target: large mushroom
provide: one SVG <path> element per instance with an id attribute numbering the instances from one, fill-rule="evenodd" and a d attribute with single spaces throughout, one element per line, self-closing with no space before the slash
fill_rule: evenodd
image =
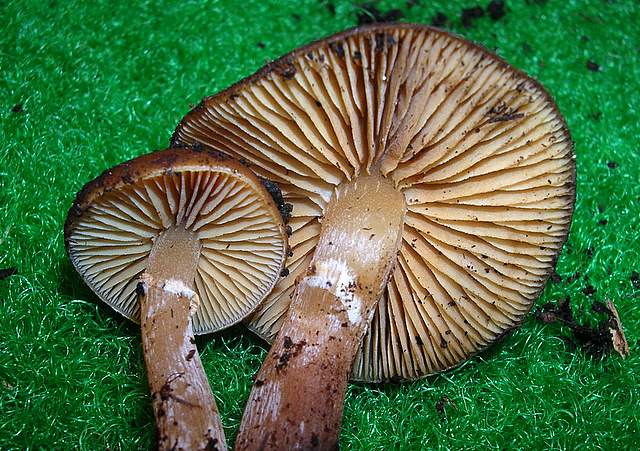
<path id="1" fill-rule="evenodd" d="M 148 154 L 117 166 L 86 185 L 78 195 L 69 213 L 65 227 L 66 248 L 74 267 L 99 298 L 129 319 L 141 323 L 143 350 L 158 432 L 158 449 L 226 449 L 226 444 L 215 402 L 192 335 L 217 331 L 241 320 L 250 313 L 273 287 L 280 275 L 286 256 L 286 232 L 279 210 L 259 179 L 242 165 L 218 153 L 179 149 Z"/>
<path id="2" fill-rule="evenodd" d="M 347 31 L 298 49 L 217 95 L 207 98 L 180 122 L 172 142 L 226 148 L 231 154 L 250 162 L 254 171 L 277 182 L 293 206 L 290 275 L 281 281 L 251 319 L 250 328 L 269 341 L 279 332 L 253 386 L 236 445 L 238 449 L 333 448 L 337 445 L 347 378 L 371 381 L 412 379 L 455 366 L 492 343 L 521 322 L 540 293 L 568 234 L 575 196 L 575 165 L 571 140 L 563 118 L 542 85 L 483 48 L 440 30 L 409 24 L 368 26 Z"/>

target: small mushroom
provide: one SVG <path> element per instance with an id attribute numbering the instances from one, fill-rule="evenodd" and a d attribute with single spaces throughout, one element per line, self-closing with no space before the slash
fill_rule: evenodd
<path id="1" fill-rule="evenodd" d="M 216 405 L 192 335 L 216 331 L 240 321 L 256 307 L 279 279 L 286 255 L 286 232 L 278 209 L 258 178 L 243 166 L 218 153 L 181 149 L 157 152 L 134 159 L 105 172 L 82 189 L 69 213 L 65 227 L 65 241 L 68 254 L 75 268 L 98 297 L 127 318 L 141 323 L 143 349 L 157 427 L 159 449 L 226 449 L 226 444 Z"/>
<path id="2" fill-rule="evenodd" d="M 347 378 L 372 381 L 413 379 L 450 368 L 490 345 L 522 321 L 542 289 L 567 236 L 575 198 L 575 165 L 571 139 L 563 118 L 542 85 L 483 48 L 441 30 L 410 24 L 368 26 L 347 31 L 298 49 L 219 94 L 206 99 L 180 122 L 172 139 L 175 143 L 225 147 L 231 154 L 249 162 L 255 172 L 277 182 L 293 206 L 290 271 L 250 319 L 251 329 L 274 343 L 254 383 L 236 444 L 238 449 L 333 448 L 337 445 Z"/>

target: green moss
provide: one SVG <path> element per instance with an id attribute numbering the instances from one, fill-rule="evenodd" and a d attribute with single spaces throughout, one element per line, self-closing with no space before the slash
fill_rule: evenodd
<path id="1" fill-rule="evenodd" d="M 103 308 L 76 276 L 65 257 L 61 225 L 76 190 L 103 170 L 134 155 L 166 146 L 176 122 L 194 103 L 256 70 L 262 63 L 306 42 L 354 25 L 358 7 L 348 1 L 334 1 L 335 16 L 323 1 L 310 0 L 297 4 L 263 0 L 191 2 L 76 2 L 0 1 L 3 29 L 0 42 L 0 268 L 16 266 L 20 273 L 0 282 L 0 448 L 140 449 L 150 447 L 154 433 L 137 328 Z M 616 356 L 597 361 L 565 345 L 558 327 L 542 325 L 531 319 L 500 345 L 453 371 L 413 383 L 379 386 L 352 385 L 348 393 L 342 442 L 345 449 L 495 448 L 520 449 L 637 449 L 640 445 L 640 346 L 640 291 L 629 281 L 632 270 L 640 271 L 640 245 L 637 239 L 640 213 L 640 94 L 640 11 L 636 1 L 509 1 L 507 15 L 496 23 L 485 16 L 465 30 L 458 19 L 461 9 L 476 4 L 458 0 L 441 4 L 418 0 L 415 4 L 379 2 L 381 12 L 400 7 L 408 21 L 429 23 L 438 10 L 450 16 L 452 29 L 499 52 L 508 61 L 538 78 L 554 95 L 575 139 L 578 170 L 578 197 L 571 236 L 557 267 L 564 279 L 579 270 L 578 280 L 549 285 L 539 303 L 570 295 L 574 304 L 585 309 L 580 318 L 594 321 L 583 289 L 588 282 L 596 288 L 595 299 L 614 299 L 626 328 L 632 355 L 624 361 Z M 199 342 L 206 370 L 219 402 L 229 440 L 233 441 L 254 374 L 267 348 L 238 328 Z M 586 68 L 587 59 L 595 61 L 602 70 L 593 73 Z M 451 401 L 439 412 L 435 405 L 445 396 Z M 23 112 L 11 111 L 21 103 Z"/>

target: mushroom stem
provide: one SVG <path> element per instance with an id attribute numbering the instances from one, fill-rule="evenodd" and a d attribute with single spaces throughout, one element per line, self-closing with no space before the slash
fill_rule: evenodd
<path id="1" fill-rule="evenodd" d="M 200 253 L 200 243 L 194 235 L 181 227 L 175 227 L 167 230 L 156 239 L 150 255 L 147 269 L 143 275 L 137 289 L 141 307 L 142 342 L 157 429 L 158 450 L 179 449 L 226 449 L 224 434 L 213 395 L 196 348 L 192 329 L 191 316 L 198 301 L 193 289 L 193 284 L 197 260 Z"/>
<path id="2" fill-rule="evenodd" d="M 255 380 L 240 428 L 235 449 L 337 449 L 345 391 L 358 346 L 367 330 L 377 304 L 393 268 L 400 245 L 406 205 L 403 195 L 388 181 L 379 176 L 361 176 L 354 181 L 341 185 L 334 193 L 325 210 L 320 237 L 310 266 L 299 281 L 286 319 Z"/>

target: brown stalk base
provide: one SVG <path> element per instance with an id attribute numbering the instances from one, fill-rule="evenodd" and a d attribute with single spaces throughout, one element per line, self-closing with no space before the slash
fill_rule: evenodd
<path id="1" fill-rule="evenodd" d="M 157 429 L 157 449 L 162 450 L 226 450 L 225 438 L 215 402 L 195 344 L 191 322 L 191 309 L 194 295 L 191 290 L 195 265 L 199 251 L 199 242 L 183 229 L 171 229 L 157 239 L 151 254 L 148 267 L 138 287 L 141 309 L 142 342 Z"/>
<path id="2" fill-rule="evenodd" d="M 352 364 L 359 344 L 368 327 L 377 303 L 395 262 L 400 243 L 405 207 L 404 197 L 382 178 L 369 175 L 340 187 L 327 207 L 320 238 L 312 261 L 304 277 L 299 281 L 288 316 L 256 378 L 242 422 L 236 444 L 236 450 L 337 449 L 345 393 Z"/>

